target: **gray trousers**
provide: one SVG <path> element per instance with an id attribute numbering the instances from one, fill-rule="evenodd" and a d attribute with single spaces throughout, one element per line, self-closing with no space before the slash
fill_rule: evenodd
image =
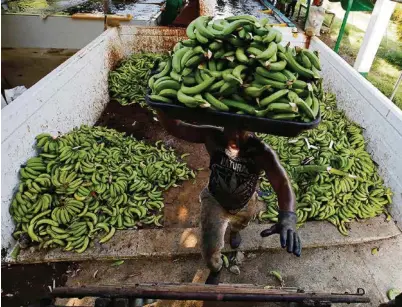
<path id="1" fill-rule="evenodd" d="M 230 225 L 230 231 L 237 232 L 245 228 L 256 215 L 259 211 L 256 194 L 253 195 L 248 204 L 237 212 L 230 212 L 223 208 L 219 203 L 212 195 L 206 187 L 200 194 L 201 210 L 201 243 L 202 255 L 209 269 L 214 272 L 219 271 L 222 267 L 223 262 L 221 256 L 221 251 L 224 246 L 224 238 L 227 227 Z"/>

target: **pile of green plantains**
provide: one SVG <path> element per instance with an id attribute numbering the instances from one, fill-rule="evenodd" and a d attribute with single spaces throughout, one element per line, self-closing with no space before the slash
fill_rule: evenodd
<path id="1" fill-rule="evenodd" d="M 142 53 L 138 54 L 134 54 L 125 60 L 113 71 L 109 72 L 109 90 L 111 98 L 117 101 L 122 105 L 127 105 L 137 103 L 144 107 L 146 106 L 145 99 L 148 81 L 152 69 L 157 61 L 163 60 L 165 56 L 159 54 Z"/>
<path id="2" fill-rule="evenodd" d="M 167 148 L 159 141 L 152 146 L 111 129 L 100 127 L 82 126 L 64 135 L 54 137 L 46 133 L 36 136 L 39 155 L 29 159 L 20 170 L 21 182 L 10 207 L 10 212 L 16 223 L 16 230 L 13 235 L 16 239 L 28 235 L 33 242 L 40 242 L 40 248 L 50 248 L 62 245 L 66 251 L 73 250 L 79 253 L 85 251 L 91 240 L 100 235 L 100 244 L 108 241 L 114 234 L 117 229 L 134 229 L 144 224 L 161 226 L 163 202 L 162 191 L 176 185 L 176 182 L 195 177 L 195 173 L 187 167 L 186 163 L 177 158 L 173 150 Z"/>
<path id="3" fill-rule="evenodd" d="M 157 73 L 148 80 L 152 92 L 149 98 L 155 102 L 172 103 L 178 102 L 190 108 L 207 108 L 215 110 L 275 119 L 309 122 L 317 119 L 322 92 L 320 72 L 320 62 L 317 54 L 307 49 L 281 45 L 282 33 L 269 25 L 267 19 L 258 20 L 254 16 L 244 15 L 215 20 L 207 16 L 202 16 L 193 21 L 188 27 L 186 32 L 189 39 L 176 43 L 171 57 L 159 64 Z"/>
<path id="4" fill-rule="evenodd" d="M 390 189 L 385 187 L 383 181 L 377 172 L 376 166 L 365 148 L 365 143 L 361 128 L 346 118 L 343 112 L 337 110 L 335 94 L 325 94 L 321 106 L 322 121 L 317 128 L 307 131 L 293 139 L 262 134 L 257 135 L 273 148 L 278 154 L 282 164 L 290 176 L 297 199 L 297 213 L 299 226 L 309 220 L 326 220 L 336 226 L 343 235 L 348 235 L 349 222 L 355 219 L 365 219 L 377 216 L 383 213 L 390 219 L 386 206 L 392 203 L 392 193 Z M 265 178 L 261 178 L 260 188 L 262 192 L 261 199 L 267 203 L 267 210 L 259 215 L 260 220 L 277 221 L 278 209 L 277 197 L 269 183 Z"/>

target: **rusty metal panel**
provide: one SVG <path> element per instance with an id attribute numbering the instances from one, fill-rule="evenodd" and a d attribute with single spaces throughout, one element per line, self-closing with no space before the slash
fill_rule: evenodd
<path id="1" fill-rule="evenodd" d="M 124 54 L 128 55 L 132 53 L 145 52 L 169 52 L 179 40 L 186 39 L 185 28 L 163 27 L 141 27 L 125 26 L 121 28 L 119 33 L 123 49 Z"/>
<path id="2" fill-rule="evenodd" d="M 214 16 L 215 7 L 216 3 L 216 0 L 199 0 L 199 10 L 200 16 Z"/>
<path id="3" fill-rule="evenodd" d="M 122 26 L 119 31 L 119 35 L 122 47 L 126 56 L 132 53 L 143 52 L 166 52 L 172 50 L 173 46 L 180 40 L 187 39 L 185 28 L 165 27 L 134 26 L 133 26 Z M 306 37 L 304 33 L 292 33 L 292 29 L 288 27 L 276 27 L 277 30 L 282 32 L 283 36 L 282 44 L 286 45 L 289 41 L 292 45 L 297 46 L 304 47 L 306 43 Z M 211 1 L 209 0 L 201 0 L 200 5 L 202 1 Z"/>
<path id="4" fill-rule="evenodd" d="M 181 36 L 185 35 L 185 29 L 181 28 L 173 27 L 164 27 L 142 26 L 121 26 L 119 33 L 121 35 L 136 35 L 157 36 Z"/>

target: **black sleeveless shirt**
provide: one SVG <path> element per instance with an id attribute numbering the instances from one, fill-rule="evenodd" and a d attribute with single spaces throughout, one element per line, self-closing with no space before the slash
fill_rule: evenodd
<path id="1" fill-rule="evenodd" d="M 255 161 L 255 154 L 260 146 L 260 141 L 254 137 L 250 137 L 244 146 L 244 149 L 240 149 L 237 156 L 231 156 L 229 149 L 222 147 L 217 147 L 215 151 L 211 155 L 210 165 L 211 173 L 208 188 L 211 193 L 224 208 L 228 210 L 234 210 L 243 208 L 248 202 L 254 194 L 256 187 L 260 170 Z"/>

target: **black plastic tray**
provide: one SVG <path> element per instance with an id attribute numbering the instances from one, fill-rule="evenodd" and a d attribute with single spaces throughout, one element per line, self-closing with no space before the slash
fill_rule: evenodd
<path id="1" fill-rule="evenodd" d="M 227 112 L 217 111 L 209 109 L 195 108 L 188 108 L 177 102 L 177 104 L 171 104 L 160 102 L 155 102 L 150 99 L 149 95 L 152 90 L 148 87 L 145 99 L 147 104 L 151 107 L 162 111 L 168 116 L 172 118 L 191 122 L 192 123 L 204 125 L 210 125 L 222 127 L 231 127 L 253 132 L 259 132 L 274 135 L 289 137 L 294 137 L 306 130 L 312 129 L 318 126 L 321 121 L 320 110 L 317 117 L 314 121 L 308 123 L 273 119 L 233 113 Z M 151 76 L 155 74 L 159 61 L 156 61 L 151 72 Z"/>
<path id="2" fill-rule="evenodd" d="M 304 131 L 317 127 L 321 120 L 320 112 L 314 121 L 307 123 L 272 119 L 248 115 L 244 115 L 207 109 L 197 108 L 189 108 L 182 105 L 178 105 L 152 101 L 147 94 L 146 99 L 147 104 L 153 108 L 163 111 L 169 117 L 204 125 L 211 125 L 223 127 L 231 127 L 248 131 L 257 132 L 281 136 L 292 137 L 296 136 Z"/>

